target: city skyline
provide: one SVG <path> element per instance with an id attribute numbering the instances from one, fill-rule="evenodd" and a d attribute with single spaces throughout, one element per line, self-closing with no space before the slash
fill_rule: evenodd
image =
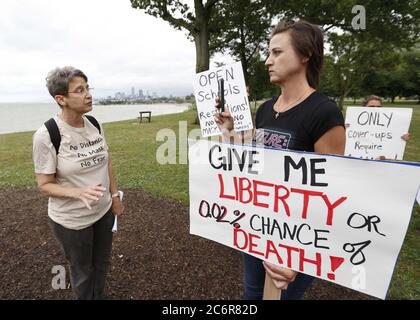
<path id="1" fill-rule="evenodd" d="M 46 102 L 51 100 L 45 85 L 45 77 L 52 68 L 71 65 L 82 70 L 88 76 L 90 86 L 95 87 L 94 98 L 113 96 L 117 92 L 124 92 L 132 87 L 143 88 L 161 95 L 189 95 L 193 90 L 193 81 L 195 73 L 195 50 L 194 43 L 188 40 L 185 31 L 175 30 L 166 22 L 146 14 L 142 11 L 131 8 L 129 1 L 109 0 L 58 0 L 54 1 L 42 0 L 35 1 L 25 0 L 1 0 L 0 5 L 0 56 L 0 102 Z M 220 61 L 224 59 L 216 56 L 215 61 Z"/>
<path id="2" fill-rule="evenodd" d="M 131 89 L 129 90 L 116 91 L 114 94 L 103 97 L 94 97 L 94 99 L 101 100 L 137 100 L 135 99 L 142 100 L 148 100 L 160 98 L 183 98 L 193 95 L 193 92 L 185 94 L 181 94 L 167 93 L 152 91 L 146 89 L 131 87 Z"/>

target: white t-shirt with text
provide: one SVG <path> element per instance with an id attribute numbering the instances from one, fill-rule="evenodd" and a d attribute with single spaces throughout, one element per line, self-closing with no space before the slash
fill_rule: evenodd
<path id="1" fill-rule="evenodd" d="M 108 155 L 108 150 L 102 126 L 100 135 L 98 129 L 84 116 L 84 127 L 80 128 L 72 127 L 57 116 L 54 117 L 61 135 L 61 142 L 58 155 L 56 153 L 45 124 L 37 130 L 33 137 L 33 157 L 35 168 L 35 173 L 42 174 L 55 174 L 57 184 L 66 187 L 83 187 L 100 185 L 106 188 L 103 197 L 91 203 L 92 210 L 88 209 L 80 199 L 52 197 L 49 198 L 48 209 L 48 215 L 55 222 L 69 229 L 79 230 L 90 226 L 100 219 L 110 209 L 112 202 L 109 190 Z"/>

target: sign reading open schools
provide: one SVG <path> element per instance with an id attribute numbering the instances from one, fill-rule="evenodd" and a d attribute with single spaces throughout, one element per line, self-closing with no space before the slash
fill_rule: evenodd
<path id="1" fill-rule="evenodd" d="M 332 156 L 247 146 L 242 146 L 211 142 L 189 140 L 190 232 L 284 267 L 315 276 L 383 299 L 386 295 L 396 261 L 406 233 L 420 181 L 420 163 L 398 163 Z M 365 287 L 354 286 L 354 269 L 365 269 Z"/>
<path id="2" fill-rule="evenodd" d="M 406 143 L 400 136 L 408 132 L 413 110 L 409 108 L 359 107 L 348 107 L 346 113 L 346 123 L 350 125 L 346 130 L 346 140 L 345 155 L 367 159 L 375 159 L 380 156 L 384 156 L 388 159 L 402 160 Z"/>
<path id="3" fill-rule="evenodd" d="M 222 78 L 224 81 L 225 106 L 231 113 L 234 118 L 234 128 L 236 132 L 252 129 L 253 127 L 248 98 L 241 63 L 237 62 L 228 66 L 225 66 L 196 74 L 194 82 L 194 92 L 196 101 L 202 136 L 205 137 L 219 135 L 220 131 L 214 119 L 214 115 L 216 111 L 215 106 L 215 100 L 218 94 L 218 80 Z"/>

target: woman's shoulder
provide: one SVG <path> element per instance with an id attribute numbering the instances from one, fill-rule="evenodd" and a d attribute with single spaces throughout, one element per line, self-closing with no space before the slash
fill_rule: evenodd
<path id="1" fill-rule="evenodd" d="M 318 92 L 315 92 L 311 98 L 311 101 L 307 105 L 309 113 L 310 114 L 315 116 L 318 115 L 322 117 L 327 115 L 330 114 L 334 114 L 341 113 L 335 101 L 329 97 L 322 93 L 317 91 Z"/>
<path id="2" fill-rule="evenodd" d="M 274 104 L 277 99 L 277 97 L 272 97 L 272 98 L 263 102 L 259 107 L 257 111 L 258 112 L 263 112 L 267 110 L 271 110 Z"/>
<path id="3" fill-rule="evenodd" d="M 44 124 L 39 128 L 37 129 L 33 135 L 32 139 L 32 143 L 33 153 L 36 157 L 44 155 L 45 156 L 54 150 L 54 146 L 53 146 L 49 132 L 45 125 Z"/>
<path id="4" fill-rule="evenodd" d="M 306 116 L 305 121 L 311 129 L 310 132 L 317 132 L 321 134 L 325 133 L 329 129 L 335 126 L 344 126 L 344 118 L 342 113 L 338 107 L 335 101 L 324 94 L 319 92 L 317 92 L 312 104 L 309 109 L 309 111 Z M 319 134 L 318 138 L 321 136 Z M 316 138 L 314 141 L 318 140 Z"/>
<path id="5" fill-rule="evenodd" d="M 338 107 L 336 103 L 333 99 L 322 93 L 323 92 L 316 91 L 313 98 L 318 106 L 325 108 L 326 107 L 334 107 L 338 109 Z"/>
<path id="6" fill-rule="evenodd" d="M 103 132 L 103 128 L 102 123 L 97 120 L 96 118 L 91 115 L 83 115 L 85 126 L 85 128 L 89 128 L 89 130 L 99 131 L 101 133 Z"/>
<path id="7" fill-rule="evenodd" d="M 49 133 L 44 123 L 42 126 L 37 129 L 33 135 L 33 141 L 40 142 L 48 142 L 50 139 Z"/>

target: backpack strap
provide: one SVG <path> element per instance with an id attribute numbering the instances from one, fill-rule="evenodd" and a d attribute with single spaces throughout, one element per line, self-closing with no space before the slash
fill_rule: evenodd
<path id="1" fill-rule="evenodd" d="M 60 132 L 55 120 L 52 118 L 47 121 L 44 124 L 46 127 L 49 133 L 51 141 L 56 151 L 56 154 L 58 154 L 59 147 L 61 142 L 61 137 Z"/>
<path id="2" fill-rule="evenodd" d="M 101 135 L 101 130 L 100 126 L 98 122 L 93 116 L 89 115 L 85 115 L 85 116 L 98 130 Z"/>
<path id="3" fill-rule="evenodd" d="M 58 127 L 56 122 L 53 117 L 44 123 L 49 133 L 51 141 L 55 149 L 57 154 L 59 153 L 59 149 L 61 142 L 61 135 Z M 98 122 L 94 117 L 89 115 L 85 115 L 88 120 L 97 128 L 100 134 L 101 134 L 101 130 L 100 126 Z"/>

